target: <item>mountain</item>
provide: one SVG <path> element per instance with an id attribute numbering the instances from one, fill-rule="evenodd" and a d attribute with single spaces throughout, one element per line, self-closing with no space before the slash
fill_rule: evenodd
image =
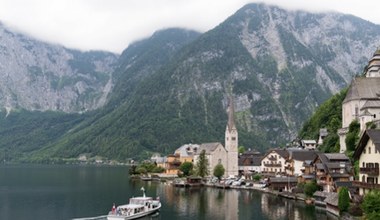
<path id="1" fill-rule="evenodd" d="M 353 76 L 361 73 L 368 59 L 380 42 L 380 26 L 350 15 L 335 13 L 310 13 L 302 11 L 288 11 L 278 7 L 261 4 L 248 4 L 215 28 L 201 35 L 185 33 L 179 38 L 163 37 L 165 32 L 158 33 L 145 41 L 137 42 L 126 49 L 120 57 L 118 65 L 113 75 L 115 84 L 106 105 L 75 125 L 57 140 L 44 144 L 42 149 L 35 152 L 34 158 L 57 158 L 62 157 L 73 158 L 82 153 L 120 159 L 147 156 L 150 152 L 172 153 L 174 149 L 185 143 L 223 142 L 227 117 L 226 110 L 228 97 L 233 96 L 240 145 L 257 149 L 263 151 L 269 147 L 282 146 L 295 137 L 302 124 L 315 110 L 319 105 L 345 87 Z"/>
<path id="2" fill-rule="evenodd" d="M 104 105 L 111 90 L 113 84 L 112 75 L 118 56 L 112 53 L 97 51 L 84 52 L 68 49 L 58 45 L 54 45 L 41 42 L 25 35 L 13 32 L 0 23 L 0 108 L 9 111 L 13 109 L 21 109 L 44 111 L 50 110 L 68 112 L 81 112 L 96 109 Z"/>
<path id="3" fill-rule="evenodd" d="M 120 56 L 120 61 L 112 75 L 114 83 L 113 92 L 109 94 L 107 104 L 101 108 L 81 114 L 65 114 L 50 112 L 45 113 L 22 111 L 14 111 L 6 117 L 0 117 L 0 125 L 8 125 L 4 127 L 0 126 L 0 155 L 5 155 L 7 160 L 16 159 L 37 162 L 52 161 L 51 157 L 57 158 L 64 157 L 75 157 L 79 154 L 86 153 L 105 156 L 112 158 L 125 159 L 126 153 L 130 151 L 125 143 L 135 143 L 125 137 L 124 130 L 129 129 L 124 121 L 131 118 L 125 115 L 124 109 L 128 102 L 133 97 L 135 88 L 139 87 L 139 83 L 169 62 L 173 57 L 183 46 L 196 39 L 201 33 L 182 29 L 173 28 L 155 32 L 152 37 L 131 44 Z M 53 162 L 60 162 L 59 158 Z M 32 151 L 34 156 L 30 157 Z"/>

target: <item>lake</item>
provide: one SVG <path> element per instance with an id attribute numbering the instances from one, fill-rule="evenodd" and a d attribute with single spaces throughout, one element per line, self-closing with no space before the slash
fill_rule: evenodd
<path id="1" fill-rule="evenodd" d="M 5 220 L 41 219 L 42 220 L 67 219 L 98 216 L 107 214 L 114 203 L 118 205 L 127 203 L 130 197 L 142 195 L 141 187 L 145 188 L 147 196 L 159 196 L 163 206 L 158 217 L 146 217 L 141 219 L 179 219 L 183 220 L 206 219 L 258 219 L 289 219 L 310 220 L 315 219 L 322 220 L 335 218 L 330 216 L 323 210 L 316 209 L 312 206 L 306 206 L 304 203 L 277 197 L 272 195 L 252 190 L 236 190 L 230 189 L 226 190 L 213 188 L 176 188 L 168 184 L 157 182 L 146 182 L 139 180 L 130 180 L 128 173 L 128 167 L 120 166 L 51 165 L 0 165 L 0 219 Z"/>

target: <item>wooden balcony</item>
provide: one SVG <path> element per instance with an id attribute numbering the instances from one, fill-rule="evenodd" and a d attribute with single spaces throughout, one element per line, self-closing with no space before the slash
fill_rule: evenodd
<path id="1" fill-rule="evenodd" d="M 371 189 L 376 189 L 380 190 L 380 184 L 369 183 L 357 181 L 353 181 L 353 186 L 360 188 Z"/>
<path id="2" fill-rule="evenodd" d="M 264 166 L 267 167 L 280 167 L 283 166 L 279 163 L 264 163 Z"/>
<path id="3" fill-rule="evenodd" d="M 366 174 L 370 176 L 379 176 L 379 170 L 378 166 L 377 168 L 371 167 L 373 168 L 365 167 L 361 167 L 360 169 L 360 173 L 362 174 Z"/>

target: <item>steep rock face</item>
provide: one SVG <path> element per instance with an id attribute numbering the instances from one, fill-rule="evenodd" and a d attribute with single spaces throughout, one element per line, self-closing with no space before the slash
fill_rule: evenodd
<path id="1" fill-rule="evenodd" d="M 112 79 L 111 74 L 118 57 L 112 53 L 98 52 L 83 52 L 67 49 L 61 46 L 48 44 L 35 40 L 24 35 L 13 32 L 0 24 L 0 107 L 9 110 L 16 108 L 23 108 L 29 110 L 35 110 L 44 111 L 48 110 L 70 112 L 80 112 L 95 109 L 105 104 L 107 96 L 111 90 L 112 86 Z"/>
<path id="2" fill-rule="evenodd" d="M 355 17 L 336 13 L 326 13 L 316 14 L 299 11 L 287 11 L 277 7 L 260 4 L 248 4 L 217 27 L 204 34 L 197 40 L 180 52 L 173 61 L 136 92 L 136 98 L 140 100 L 143 96 L 146 103 L 174 103 L 172 120 L 195 121 L 207 132 L 223 124 L 224 117 L 219 115 L 226 106 L 226 97 L 230 94 L 234 95 L 237 123 L 245 138 L 240 138 L 242 145 L 255 145 L 259 148 L 281 145 L 294 138 L 305 119 L 309 117 L 316 107 L 332 95 L 343 89 L 354 75 L 360 74 L 368 58 L 380 42 L 380 26 L 376 25 Z M 164 111 L 164 107 L 155 106 L 152 112 L 146 112 L 143 118 L 150 118 L 158 112 Z M 136 101 L 132 109 L 139 111 L 144 104 Z M 197 111 L 201 112 L 195 120 L 192 113 Z M 210 140 L 214 133 L 209 133 Z M 191 140 L 191 136 L 183 139 Z"/>

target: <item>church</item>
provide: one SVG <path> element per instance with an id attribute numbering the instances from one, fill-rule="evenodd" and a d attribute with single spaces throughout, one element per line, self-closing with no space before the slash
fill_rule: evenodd
<path id="1" fill-rule="evenodd" d="M 345 144 L 346 135 L 349 130 L 349 126 L 352 121 L 357 120 L 360 124 L 360 134 L 362 134 L 367 128 L 368 123 L 371 122 L 375 124 L 380 124 L 380 51 L 379 47 L 372 56 L 364 70 L 363 76 L 357 77 L 353 79 L 349 87 L 345 98 L 342 105 L 342 128 L 338 130 L 338 132 L 340 139 L 340 153 L 344 153 L 346 150 L 346 142 Z"/>
<path id="2" fill-rule="evenodd" d="M 222 164 L 225 169 L 225 175 L 223 175 L 227 177 L 234 176 L 238 176 L 238 133 L 237 129 L 235 125 L 234 116 L 234 107 L 232 98 L 229 98 L 229 104 L 227 108 L 228 115 L 228 119 L 225 134 L 225 143 L 224 147 L 220 142 L 206 143 L 201 144 L 197 152 L 194 156 L 194 164 L 197 164 L 198 159 L 200 154 L 204 149 L 209 163 L 209 175 L 212 176 L 214 167 L 218 164 Z"/>

